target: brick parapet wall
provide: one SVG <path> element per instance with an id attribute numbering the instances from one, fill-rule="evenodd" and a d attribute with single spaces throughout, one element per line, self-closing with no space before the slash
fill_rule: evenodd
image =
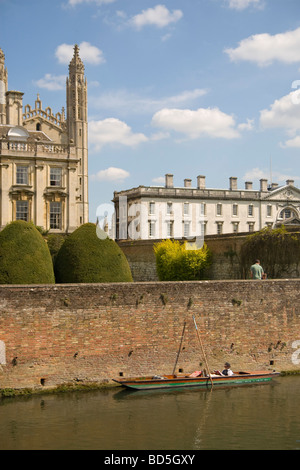
<path id="1" fill-rule="evenodd" d="M 240 256 L 241 248 L 250 233 L 240 233 L 236 234 L 212 235 L 205 237 L 205 242 L 213 255 L 213 263 L 206 276 L 212 280 L 229 280 L 249 278 L 249 272 L 245 273 L 240 264 Z M 157 240 L 121 240 L 117 242 L 124 253 L 129 263 L 134 281 L 142 282 L 157 281 L 156 262 L 153 245 L 161 241 L 160 239 Z M 299 264 L 297 259 L 295 265 L 290 266 L 287 271 L 282 273 L 282 278 L 299 278 Z M 297 233 L 299 237 L 299 231 Z"/>
<path id="2" fill-rule="evenodd" d="M 212 281 L 169 283 L 150 282 L 146 283 L 94 284 L 42 286 L 0 286 L 0 388 L 49 387 L 70 383 L 103 382 L 119 376 L 171 373 L 175 362 L 184 322 L 186 326 L 182 352 L 176 370 L 191 371 L 204 367 L 192 317 L 195 314 L 211 368 L 221 368 L 225 360 L 231 362 L 234 369 L 251 369 L 299 370 L 300 366 L 291 356 L 297 357 L 296 342 L 300 340 L 300 280 L 276 281 Z"/>
<path id="3" fill-rule="evenodd" d="M 241 247 L 247 236 L 246 234 L 211 236 L 206 237 L 205 241 L 213 255 L 213 263 L 208 273 L 209 279 L 217 280 L 228 279 L 241 279 L 242 277 L 239 262 L 239 255 Z M 132 273 L 134 281 L 141 282 L 157 281 L 156 262 L 153 245 L 162 240 L 137 240 L 133 241 L 121 240 L 117 242 L 125 255 L 129 263 Z"/>

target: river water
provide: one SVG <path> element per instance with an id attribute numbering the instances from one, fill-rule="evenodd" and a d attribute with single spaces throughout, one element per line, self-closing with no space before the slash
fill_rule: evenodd
<path id="1" fill-rule="evenodd" d="M 130 392 L 119 388 L 99 391 L 60 393 L 62 394 L 0 399 L 0 450 L 91 450 L 190 450 L 293 450 L 300 449 L 300 376 L 276 378 L 272 383 L 267 384 L 208 390 L 197 389 L 173 391 Z"/>

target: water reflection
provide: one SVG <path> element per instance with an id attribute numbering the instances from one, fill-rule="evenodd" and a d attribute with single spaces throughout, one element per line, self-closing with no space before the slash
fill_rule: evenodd
<path id="1" fill-rule="evenodd" d="M 277 378 L 272 384 L 221 389 L 164 391 L 133 392 L 117 389 L 93 392 L 83 392 L 27 398 L 7 399 L 0 401 L 0 449 L 82 449 L 153 450 L 241 449 L 294 449 L 299 448 L 300 433 L 299 396 L 300 377 Z"/>

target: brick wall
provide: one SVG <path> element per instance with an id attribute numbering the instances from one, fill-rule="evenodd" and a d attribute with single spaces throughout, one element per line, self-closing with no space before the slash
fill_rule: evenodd
<path id="1" fill-rule="evenodd" d="M 245 241 L 247 235 L 243 234 L 232 235 L 210 236 L 206 237 L 205 242 L 213 254 L 213 263 L 208 273 L 209 279 L 217 280 L 226 279 L 240 279 L 243 277 L 239 262 L 239 255 L 242 243 Z M 147 240 L 123 241 L 117 241 L 128 261 L 131 269 L 134 281 L 157 281 L 156 262 L 153 248 L 153 244 L 162 240 Z"/>
<path id="2" fill-rule="evenodd" d="M 300 340 L 300 280 L 274 281 L 215 281 L 168 283 L 97 284 L 41 286 L 0 286 L 0 388 L 49 387 L 70 383 L 102 382 L 118 376 L 165 373 L 172 373 L 181 337 L 184 321 L 186 321 L 186 330 L 177 370 L 190 371 L 201 368 L 203 361 L 192 317 L 196 316 L 211 368 L 221 368 L 225 360 L 231 362 L 233 369 L 253 369 L 299 370 L 296 342 Z"/>
<path id="3" fill-rule="evenodd" d="M 158 277 L 156 271 L 156 263 L 154 251 L 153 246 L 156 241 L 150 240 L 146 240 L 126 241 L 118 241 L 118 244 L 124 253 L 129 263 L 133 278 L 134 281 L 141 282 L 158 281 Z"/>
<path id="4" fill-rule="evenodd" d="M 245 279 L 250 274 L 243 272 L 240 263 L 240 253 L 242 245 L 250 234 L 248 233 L 239 233 L 237 234 L 213 235 L 205 237 L 205 242 L 213 254 L 213 262 L 208 274 L 208 279 L 216 280 Z M 156 264 L 155 255 L 153 249 L 153 244 L 162 240 L 142 240 L 128 241 L 122 240 L 117 242 L 125 255 L 128 261 L 135 281 L 157 281 Z M 287 271 L 283 272 L 281 278 L 299 278 L 299 264 L 298 259 L 294 266 L 290 266 Z"/>

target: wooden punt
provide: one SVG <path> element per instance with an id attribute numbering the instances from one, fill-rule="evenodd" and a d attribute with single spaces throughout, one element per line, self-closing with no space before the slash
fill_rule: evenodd
<path id="1" fill-rule="evenodd" d="M 189 375 L 182 374 L 174 375 L 164 375 L 143 377 L 123 378 L 113 379 L 114 381 L 127 388 L 135 390 L 166 389 L 184 387 L 198 387 L 225 386 L 248 384 L 259 384 L 270 381 L 275 377 L 280 375 L 279 373 L 267 371 L 254 371 L 252 372 L 234 372 L 234 375 L 230 376 L 223 376 L 212 374 L 209 376 L 192 377 Z"/>

